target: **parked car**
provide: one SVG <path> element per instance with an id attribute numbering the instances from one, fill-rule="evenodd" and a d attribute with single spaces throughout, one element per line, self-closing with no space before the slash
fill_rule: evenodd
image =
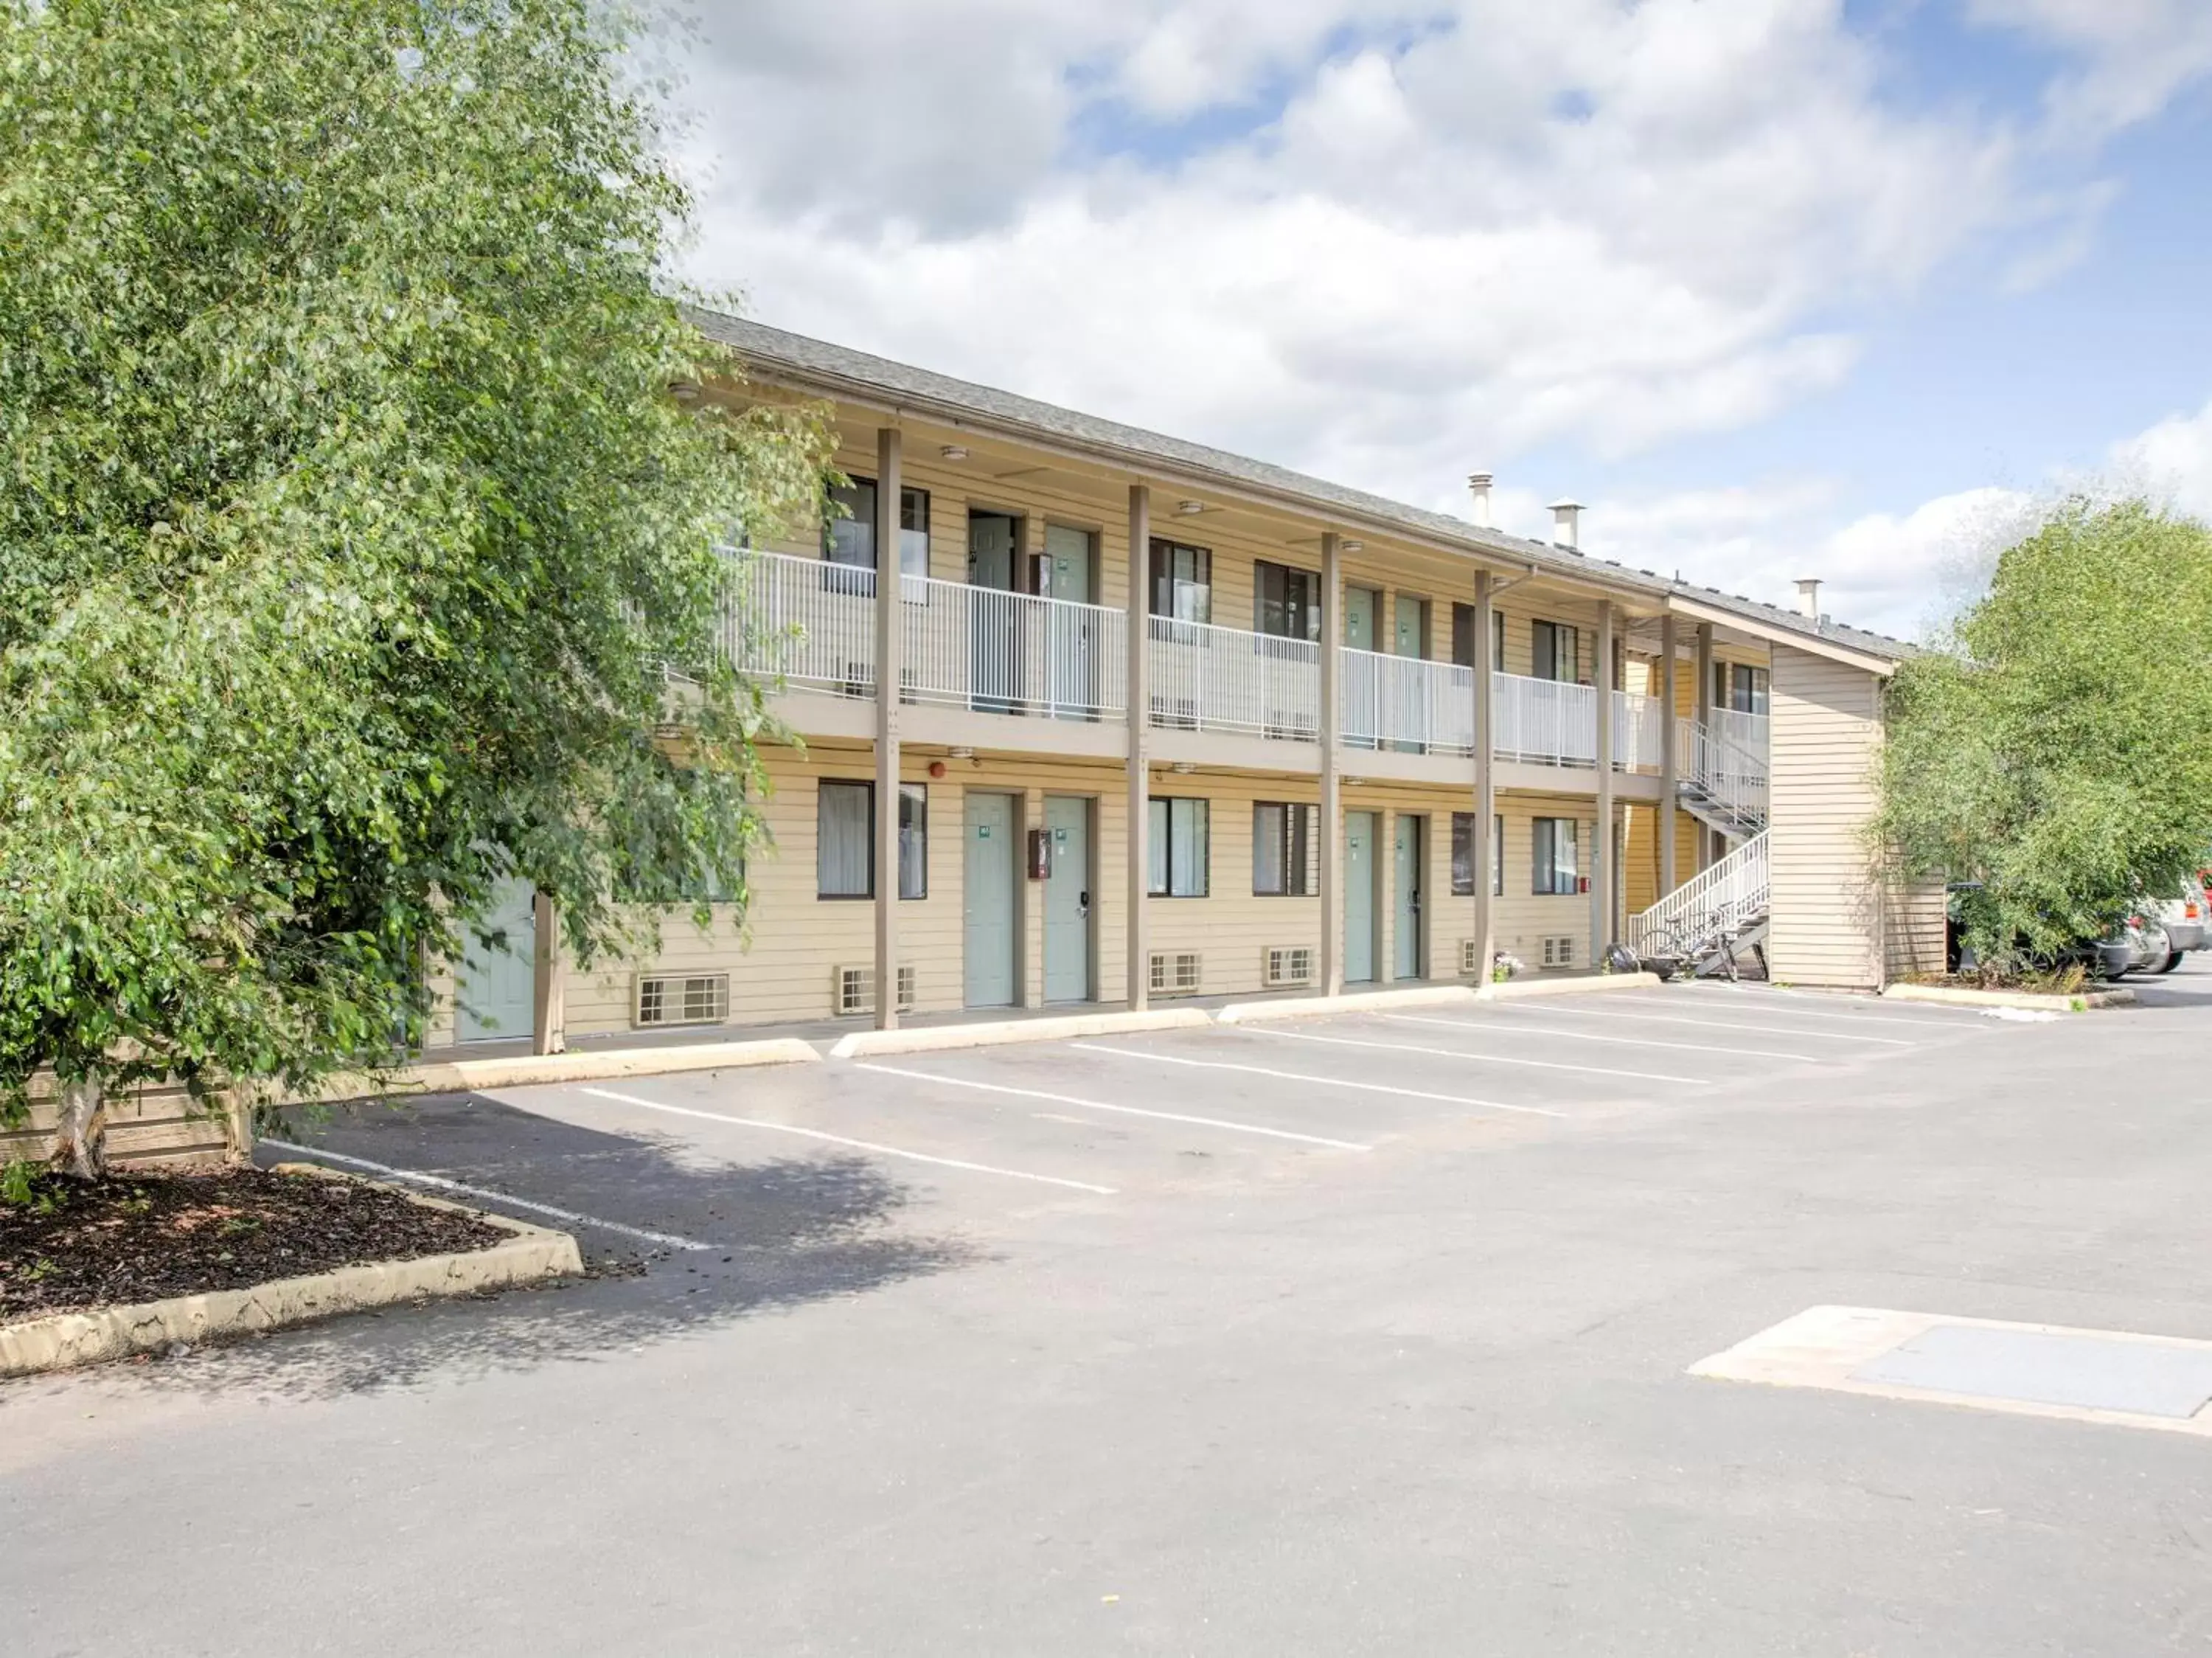
<path id="1" fill-rule="evenodd" d="M 2140 970 L 2160 974 L 2173 971 L 2185 953 L 2206 948 L 2212 942 L 2212 928 L 2207 928 L 2207 898 L 2204 890 L 2192 880 L 2175 899 L 2147 909 L 2136 921 L 2145 940 L 2144 959 Z"/>

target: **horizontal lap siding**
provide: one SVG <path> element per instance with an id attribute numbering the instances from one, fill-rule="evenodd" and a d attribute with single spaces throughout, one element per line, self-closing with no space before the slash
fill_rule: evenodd
<path id="1" fill-rule="evenodd" d="M 182 1088 L 150 1085 L 131 1089 L 106 1103 L 109 1161 L 121 1167 L 216 1161 L 228 1156 L 232 1149 L 228 1114 L 222 1106 L 198 1107 Z M 0 1165 L 14 1160 L 43 1161 L 52 1153 L 57 1119 L 53 1106 L 45 1089 L 37 1089 L 27 1123 L 19 1129 L 0 1132 Z"/>
<path id="2" fill-rule="evenodd" d="M 1771 691 L 1771 856 L 1773 905 L 1769 950 L 1771 973 L 1780 982 L 1871 989 L 1882 981 L 1883 957 L 1880 889 L 1863 832 L 1876 809 L 1875 770 L 1881 747 L 1881 682 L 1875 675 L 1779 645 L 1774 650 Z"/>
<path id="3" fill-rule="evenodd" d="M 1947 888 L 1942 881 L 1905 881 L 1893 878 L 1887 886 L 1884 930 L 1886 976 L 1892 979 L 1921 974 L 1940 974 L 1947 970 Z"/>

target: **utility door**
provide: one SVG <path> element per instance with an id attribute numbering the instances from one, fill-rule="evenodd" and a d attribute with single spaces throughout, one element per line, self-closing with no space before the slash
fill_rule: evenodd
<path id="1" fill-rule="evenodd" d="M 1086 797 L 1047 795 L 1043 805 L 1050 865 L 1044 895 L 1044 999 L 1050 1003 L 1092 1000 L 1092 901 L 1090 843 L 1093 802 Z"/>
<path id="2" fill-rule="evenodd" d="M 969 790 L 964 798 L 963 962 L 965 1005 L 971 1007 L 1010 1007 L 1015 1000 L 1016 971 L 1015 882 L 1020 869 L 1016 842 L 1019 819 L 1012 795 Z"/>
<path id="3" fill-rule="evenodd" d="M 1376 978 L 1375 881 L 1377 814 L 1366 811 L 1346 811 L 1343 815 L 1346 839 L 1344 859 L 1345 905 L 1344 939 L 1344 976 L 1347 983 L 1370 983 Z"/>
<path id="4" fill-rule="evenodd" d="M 1009 712 L 1019 687 L 1017 587 L 1019 521 L 1007 514 L 974 511 L 969 517 L 969 620 L 971 706 L 983 711 Z"/>
<path id="5" fill-rule="evenodd" d="M 470 936 L 458 982 L 457 1035 L 460 1041 L 527 1039 L 534 1034 L 534 890 L 526 881 L 507 881 L 495 891 L 486 928 L 503 935 L 504 948 L 488 948 Z"/>
<path id="6" fill-rule="evenodd" d="M 1395 819 L 1394 848 L 1395 907 L 1395 978 L 1404 981 L 1424 978 L 1422 879 L 1425 820 L 1419 816 L 1399 814 Z"/>

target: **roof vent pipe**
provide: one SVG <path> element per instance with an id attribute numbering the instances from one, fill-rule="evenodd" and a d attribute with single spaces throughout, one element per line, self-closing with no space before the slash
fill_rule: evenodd
<path id="1" fill-rule="evenodd" d="M 1492 474 L 1487 472 L 1476 472 L 1469 475 L 1468 484 L 1473 500 L 1473 521 L 1477 527 L 1488 529 L 1492 527 L 1491 493 L 1493 479 Z"/>
<path id="2" fill-rule="evenodd" d="M 1579 538 L 1579 515 L 1583 505 L 1570 498 L 1564 498 L 1553 503 L 1551 509 L 1554 516 L 1554 544 L 1567 549 L 1577 551 Z"/>
<path id="3" fill-rule="evenodd" d="M 1799 599 L 1798 608 L 1802 615 L 1817 622 L 1820 619 L 1819 593 L 1822 583 L 1820 578 L 1798 578 L 1796 582 Z"/>

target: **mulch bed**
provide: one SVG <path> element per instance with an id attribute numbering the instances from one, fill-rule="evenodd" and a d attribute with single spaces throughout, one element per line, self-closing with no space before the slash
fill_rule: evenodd
<path id="1" fill-rule="evenodd" d="M 416 1204 L 399 1192 L 354 1181 L 246 1168 L 201 1174 L 109 1178 L 93 1184 L 41 1174 L 29 1204 L 0 1204 L 0 1322 L 255 1284 L 351 1265 L 486 1248 L 514 1235 L 464 1214 Z"/>

